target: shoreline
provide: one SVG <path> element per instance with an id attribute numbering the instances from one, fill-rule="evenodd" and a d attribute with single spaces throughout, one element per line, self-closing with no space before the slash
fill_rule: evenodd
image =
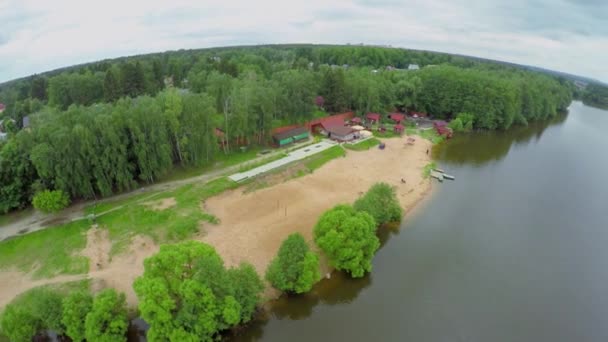
<path id="1" fill-rule="evenodd" d="M 401 206 L 404 210 L 404 222 L 422 208 L 432 193 L 431 180 L 422 178 L 422 169 L 432 158 L 424 152 L 433 145 L 428 141 L 417 136 L 416 146 L 404 147 L 405 137 L 382 139 L 388 145 L 386 150 L 371 149 L 366 151 L 346 151 L 346 157 L 332 160 L 312 173 L 298 178 L 288 179 L 276 185 L 246 193 L 244 187 L 226 191 L 205 201 L 204 206 L 221 221 L 218 225 L 202 225 L 201 232 L 189 239 L 207 243 L 213 246 L 223 258 L 227 267 L 235 266 L 244 261 L 252 263 L 263 280 L 267 265 L 274 257 L 285 236 L 295 232 L 301 232 L 314 251 L 319 251 L 312 241 L 312 231 L 321 213 L 339 203 L 351 203 L 374 183 L 383 181 L 395 186 Z M 90 256 L 103 254 L 89 249 L 111 241 L 87 239 L 87 246 L 80 253 L 84 256 L 89 256 L 90 266 L 87 274 L 73 275 L 61 275 L 45 279 L 32 279 L 29 274 L 10 269 L 0 271 L 0 281 L 6 285 L 0 287 L 0 307 L 4 307 L 19 295 L 36 286 L 56 283 L 63 279 L 77 280 L 90 279 L 92 290 L 98 290 L 105 287 L 111 287 L 126 293 L 130 309 L 137 309 L 137 299 L 132 288 L 132 281 L 143 273 L 143 260 L 157 252 L 159 247 L 146 237 L 136 236 L 127 251 L 103 263 Z M 264 308 L 267 302 L 279 297 L 282 293 L 267 285 L 262 295 Z M 333 272 L 325 257 L 320 254 L 322 280 L 329 273 Z M 391 169 L 399 171 L 397 176 L 386 171 Z M 401 184 L 400 179 L 406 177 L 408 184 Z M 99 263 L 104 265 L 102 269 L 94 267 Z"/>

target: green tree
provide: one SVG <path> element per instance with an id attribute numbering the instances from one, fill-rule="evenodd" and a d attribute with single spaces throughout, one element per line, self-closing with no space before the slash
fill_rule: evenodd
<path id="1" fill-rule="evenodd" d="M 40 100 L 41 101 L 46 101 L 47 99 L 47 89 L 48 83 L 46 77 L 40 76 L 35 76 L 32 81 L 31 86 L 30 94 L 31 98 Z"/>
<path id="2" fill-rule="evenodd" d="M 226 329 L 240 322 L 244 322 L 250 319 L 262 288 L 261 281 L 251 265 L 242 265 L 236 269 L 226 270 L 220 257 L 211 246 L 193 241 L 176 244 L 161 246 L 160 252 L 144 261 L 144 275 L 136 280 L 134 287 L 140 301 L 139 306 L 142 317 L 151 325 L 147 336 L 150 341 L 173 340 L 213 341 L 219 331 Z"/>
<path id="3" fill-rule="evenodd" d="M 318 222 L 314 228 L 314 236 L 315 242 L 328 257 L 331 265 L 340 270 L 346 271 L 354 277 L 361 277 L 367 272 L 371 271 L 372 266 L 371 261 L 376 251 L 379 247 L 380 243 L 376 235 L 376 224 L 373 217 L 366 212 L 358 212 L 350 206 L 346 205 L 339 205 L 326 212 L 319 218 Z"/>
<path id="4" fill-rule="evenodd" d="M 0 325 L 2 333 L 9 337 L 10 341 L 17 342 L 30 342 L 32 338 L 37 332 L 39 328 L 36 318 L 32 315 L 28 309 L 14 305 L 8 305 L 5 309 L 1 316 Z"/>
<path id="5" fill-rule="evenodd" d="M 126 341 L 126 334 L 128 326 L 126 303 L 124 294 L 119 294 L 113 289 L 106 289 L 99 293 L 94 299 L 91 310 L 87 315 L 85 321 L 85 336 L 87 341 L 94 342 L 103 342 Z"/>
<path id="6" fill-rule="evenodd" d="M 85 321 L 87 314 L 91 311 L 93 303 L 93 297 L 88 292 L 80 291 L 70 293 L 63 301 L 63 312 L 61 320 L 66 329 L 66 335 L 69 336 L 72 341 L 77 342 L 83 341 L 85 338 Z"/>
<path id="7" fill-rule="evenodd" d="M 370 214 L 375 220 L 376 224 L 381 225 L 390 222 L 400 221 L 403 214 L 403 211 L 399 203 L 394 187 L 392 187 L 386 183 L 376 183 L 361 197 L 355 201 L 353 206 L 356 211 L 364 211 Z"/>
<path id="8" fill-rule="evenodd" d="M 310 251 L 308 246 L 302 235 L 297 232 L 288 236 L 283 242 L 276 257 L 271 262 L 266 272 L 266 279 L 277 289 L 288 292 L 301 293 L 309 291 L 316 282 L 320 279 L 319 266 L 319 260 L 317 255 Z"/>
<path id="9" fill-rule="evenodd" d="M 45 190 L 34 195 L 32 203 L 36 209 L 40 210 L 46 213 L 52 213 L 57 212 L 67 207 L 70 203 L 68 195 L 64 191 L 60 190 L 55 190 L 51 191 Z"/>
<path id="10" fill-rule="evenodd" d="M 111 68 L 106 71 L 104 79 L 103 88 L 104 94 L 104 98 L 106 102 L 113 102 L 119 99 L 122 92 L 120 88 L 120 84 L 114 70 Z"/>

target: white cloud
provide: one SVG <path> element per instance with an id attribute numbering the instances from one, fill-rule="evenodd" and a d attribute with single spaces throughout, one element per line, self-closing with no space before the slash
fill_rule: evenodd
<path id="1" fill-rule="evenodd" d="M 199 48 L 225 45 L 304 42 L 315 43 L 347 43 L 390 44 L 394 46 L 458 53 L 544 67 L 588 76 L 608 81 L 608 31 L 603 18 L 608 17 L 608 7 L 599 3 L 595 6 L 580 4 L 574 0 L 537 0 L 533 1 L 515 0 L 415 0 L 409 1 L 387 0 L 343 0 L 333 1 L 311 0 L 295 2 L 277 1 L 133 0 L 108 0 L 101 2 L 58 0 L 54 1 L 14 0 L 0 0 L 0 82 L 73 64 L 120 56 L 185 48 Z"/>

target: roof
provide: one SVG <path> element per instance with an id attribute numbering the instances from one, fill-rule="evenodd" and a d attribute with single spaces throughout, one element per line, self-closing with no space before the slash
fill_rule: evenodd
<path id="1" fill-rule="evenodd" d="M 299 127 L 279 133 L 274 134 L 273 137 L 277 140 L 282 140 L 300 135 L 306 133 L 308 133 L 308 129 L 305 127 Z"/>
<path id="2" fill-rule="evenodd" d="M 354 131 L 351 127 L 345 126 L 333 126 L 327 129 L 332 135 L 344 136 L 353 133 Z"/>
<path id="3" fill-rule="evenodd" d="M 30 117 L 28 116 L 24 116 L 26 117 L 23 117 L 22 123 L 22 127 L 25 128 L 29 127 L 30 125 Z"/>
<path id="4" fill-rule="evenodd" d="M 400 124 L 397 124 L 393 127 L 396 129 L 403 130 L 404 128 L 404 126 Z"/>
<path id="5" fill-rule="evenodd" d="M 378 121 L 380 120 L 380 114 L 376 113 L 368 113 L 366 116 L 368 119 Z"/>
<path id="6" fill-rule="evenodd" d="M 357 117 L 354 118 L 350 121 L 356 123 L 360 123 L 362 122 L 361 118 Z"/>
<path id="7" fill-rule="evenodd" d="M 401 113 L 391 113 L 389 117 L 395 121 L 403 121 L 405 118 L 405 114 Z"/>
<path id="8" fill-rule="evenodd" d="M 443 127 L 447 126 L 447 122 L 446 122 L 442 120 L 436 120 L 438 121 L 434 121 L 433 123 L 435 127 Z"/>
<path id="9" fill-rule="evenodd" d="M 2 103 L 0 103 L 0 111 L 5 109 L 7 107 Z"/>
<path id="10" fill-rule="evenodd" d="M 328 131 L 332 128 L 335 127 L 343 127 L 344 125 L 344 120 L 337 118 L 338 119 L 330 120 L 326 120 L 321 122 L 321 126 L 324 127 L 322 128 Z"/>
<path id="11" fill-rule="evenodd" d="M 408 69 L 411 70 L 417 70 L 419 69 L 419 65 L 417 64 L 409 64 Z"/>

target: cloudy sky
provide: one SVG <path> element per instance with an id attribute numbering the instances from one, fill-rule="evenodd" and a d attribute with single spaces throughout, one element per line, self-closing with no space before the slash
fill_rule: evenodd
<path id="1" fill-rule="evenodd" d="M 544 67 L 599 79 L 608 83 L 608 0 L 323 0 L 275 1 L 153 0 L 78 0 L 0 0 L 0 82 L 69 65 L 120 56 L 179 49 L 248 44 L 283 43 L 349 43 L 388 44 L 393 46 L 464 54 Z"/>

